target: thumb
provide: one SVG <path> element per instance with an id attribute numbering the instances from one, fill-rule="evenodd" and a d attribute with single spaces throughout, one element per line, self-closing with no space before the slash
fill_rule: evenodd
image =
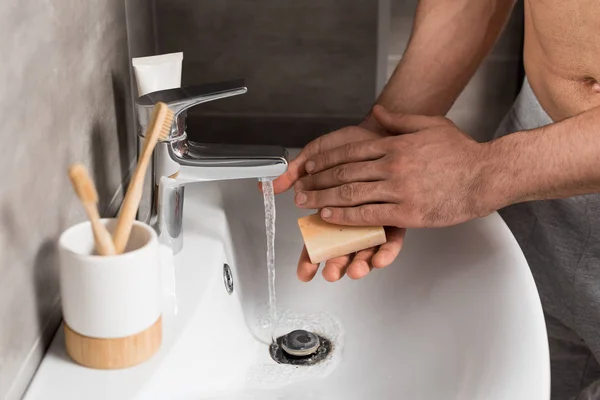
<path id="1" fill-rule="evenodd" d="M 390 113 L 387 109 L 380 105 L 374 105 L 372 113 L 374 118 L 383 128 L 393 133 L 400 134 L 413 133 L 442 124 L 440 118 L 446 119 L 443 117 L 436 117 L 399 113 Z"/>

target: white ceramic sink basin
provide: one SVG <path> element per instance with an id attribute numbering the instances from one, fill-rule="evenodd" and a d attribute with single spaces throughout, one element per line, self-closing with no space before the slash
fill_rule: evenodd
<path id="1" fill-rule="evenodd" d="M 312 330 L 333 340 L 334 349 L 328 360 L 307 368 L 276 364 L 268 355 L 267 300 L 266 244 L 262 198 L 253 180 L 195 184 L 187 187 L 184 214 L 184 250 L 175 257 L 177 314 L 167 267 L 163 345 L 159 353 L 143 365 L 120 371 L 96 371 L 74 365 L 65 355 L 62 333 L 58 333 L 28 392 L 26 399 L 278 399 L 539 400 L 549 400 L 549 360 L 545 327 L 537 291 L 522 252 L 498 214 L 452 228 L 409 231 L 400 257 L 393 266 L 372 272 L 367 278 L 356 282 L 346 278 L 336 283 L 328 283 L 319 275 L 310 283 L 297 282 L 295 268 L 302 241 L 296 221 L 303 213 L 294 208 L 291 192 L 277 197 L 276 282 L 279 309 L 282 316 L 278 330 L 281 334 L 297 328 Z M 228 295 L 223 280 L 223 263 L 231 267 L 235 291 Z"/>

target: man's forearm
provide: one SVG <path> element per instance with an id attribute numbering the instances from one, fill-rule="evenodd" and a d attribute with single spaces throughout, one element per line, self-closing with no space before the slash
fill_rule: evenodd
<path id="1" fill-rule="evenodd" d="M 511 12 L 514 0 L 420 0 L 415 19 L 413 29 L 406 52 L 379 98 L 377 102 L 393 112 L 399 112 L 426 115 L 445 115 L 494 44 L 502 30 Z"/>
<path id="2" fill-rule="evenodd" d="M 492 194 L 498 200 L 497 208 L 511 204 L 527 201 L 562 198 L 591 193 L 600 193 L 600 107 L 562 121 L 532 130 L 514 133 L 488 143 L 487 153 L 489 161 L 486 167 L 487 192 Z"/>

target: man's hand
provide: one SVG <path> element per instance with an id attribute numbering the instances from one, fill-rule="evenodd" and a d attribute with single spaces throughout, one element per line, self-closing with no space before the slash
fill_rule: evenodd
<path id="1" fill-rule="evenodd" d="M 289 163 L 287 171 L 282 175 L 274 180 L 274 192 L 277 194 L 284 192 L 291 188 L 298 179 L 306 175 L 305 164 L 308 158 L 312 157 L 318 154 L 344 145 L 348 143 L 365 141 L 384 137 L 384 135 L 364 128 L 361 126 L 350 126 L 329 133 L 319 137 L 306 145 L 296 158 Z"/>
<path id="2" fill-rule="evenodd" d="M 274 181 L 274 193 L 281 193 L 292 187 L 298 180 L 306 175 L 305 163 L 310 158 L 322 153 L 339 147 L 348 143 L 359 142 L 386 137 L 385 131 L 380 129 L 374 121 L 369 118 L 359 126 L 347 127 L 320 137 L 309 143 L 295 159 L 291 161 L 285 174 Z M 402 246 L 405 230 L 389 226 L 386 230 L 387 242 L 378 248 L 366 249 L 355 254 L 338 257 L 327 261 L 322 273 L 325 279 L 332 282 L 340 279 L 346 274 L 353 279 L 358 279 L 367 275 L 373 267 L 382 268 L 392 263 L 398 254 Z M 307 282 L 314 278 L 319 266 L 311 263 L 305 247 L 301 254 L 297 271 L 298 278 L 302 281 Z"/>
<path id="3" fill-rule="evenodd" d="M 382 107 L 376 105 L 372 114 L 382 127 L 393 133 L 402 135 L 351 143 L 307 157 L 305 167 L 309 175 L 303 177 L 295 184 L 296 194 L 296 203 L 299 207 L 321 209 L 321 216 L 325 221 L 345 225 L 380 225 L 410 228 L 415 227 L 439 227 L 452 225 L 489 214 L 504 205 L 505 199 L 491 191 L 487 163 L 489 150 L 486 144 L 480 144 L 461 131 L 449 120 L 443 117 L 434 117 L 389 113 Z"/>

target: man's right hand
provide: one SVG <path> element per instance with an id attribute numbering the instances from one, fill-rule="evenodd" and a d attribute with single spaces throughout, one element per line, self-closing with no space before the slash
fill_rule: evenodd
<path id="1" fill-rule="evenodd" d="M 371 131 L 359 126 L 350 126 L 329 133 L 319 137 L 306 145 L 296 158 L 291 161 L 286 172 L 274 181 L 274 188 L 275 194 L 284 192 L 291 188 L 298 179 L 306 175 L 305 164 L 307 159 L 322 152 L 330 150 L 352 142 L 366 141 L 382 137 L 385 135 Z"/>
<path id="2" fill-rule="evenodd" d="M 292 187 L 302 177 L 306 175 L 305 163 L 310 157 L 352 142 L 365 141 L 387 136 L 385 132 L 374 125 L 372 120 L 368 119 L 360 126 L 350 126 L 324 135 L 307 144 L 297 157 L 291 161 L 286 172 L 274 181 L 274 190 L 276 194 L 286 191 Z M 335 258 L 327 261 L 322 273 L 324 278 L 331 282 L 339 280 L 346 274 L 353 279 L 359 279 L 365 276 L 374 268 L 384 268 L 394 261 L 401 249 L 405 233 L 405 229 L 393 227 L 386 227 L 387 242 L 379 247 L 367 249 L 356 253 Z M 303 248 L 298 265 L 297 276 L 301 281 L 308 282 L 315 276 L 319 266 L 310 262 L 306 248 Z"/>

